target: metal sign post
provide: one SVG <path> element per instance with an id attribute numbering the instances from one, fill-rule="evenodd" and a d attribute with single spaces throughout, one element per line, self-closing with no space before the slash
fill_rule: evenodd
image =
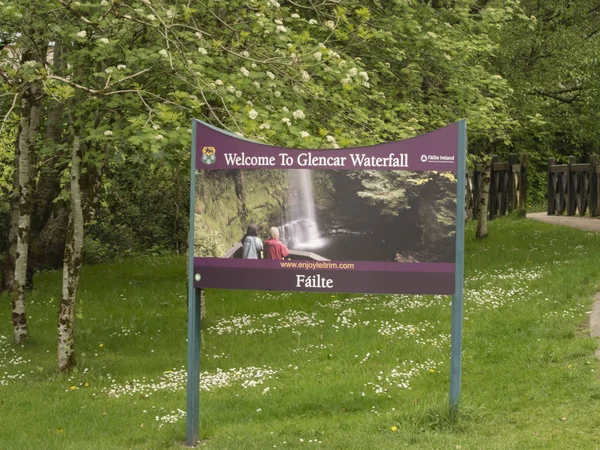
<path id="1" fill-rule="evenodd" d="M 190 194 L 190 212 L 188 258 L 188 266 L 187 270 L 188 276 L 188 324 L 187 387 L 186 424 L 186 445 L 190 447 L 195 446 L 199 438 L 199 415 L 200 401 L 199 397 L 200 355 L 200 300 L 201 296 L 199 290 L 194 287 L 194 214 L 195 192 L 195 179 L 196 153 L 195 149 L 196 135 L 196 127 L 193 127 L 192 140 Z"/>
<path id="2" fill-rule="evenodd" d="M 466 120 L 459 121 L 458 138 L 457 196 L 456 227 L 455 293 L 452 297 L 451 351 L 450 378 L 450 415 L 455 416 L 458 411 L 458 406 L 461 387 L 462 361 L 462 339 L 464 272 L 464 240 L 465 206 L 466 164 L 466 153 L 467 137 Z"/>

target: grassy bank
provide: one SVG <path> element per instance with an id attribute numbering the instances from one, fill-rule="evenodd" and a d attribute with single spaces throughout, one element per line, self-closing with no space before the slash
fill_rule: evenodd
<path id="1" fill-rule="evenodd" d="M 201 409 L 203 447 L 209 449 L 325 448 L 330 449 L 534 449 L 563 448 L 594 449 L 600 446 L 600 385 L 594 353 L 596 343 L 588 337 L 586 315 L 599 280 L 600 236 L 592 233 L 508 218 L 492 222 L 490 238 L 476 243 L 469 228 L 467 242 L 463 393 L 459 420 L 453 423 L 448 417 L 450 298 L 440 297 L 291 294 L 209 291 L 207 295 L 209 318 L 203 326 Z M 185 389 L 186 327 L 185 266 L 184 258 L 152 258 L 84 268 L 77 332 L 78 370 L 68 376 L 55 375 L 55 328 L 60 290 L 60 273 L 39 273 L 28 305 L 32 342 L 26 348 L 12 347 L 10 320 L 0 323 L 0 449 L 146 449 L 181 448 L 185 435 Z"/>

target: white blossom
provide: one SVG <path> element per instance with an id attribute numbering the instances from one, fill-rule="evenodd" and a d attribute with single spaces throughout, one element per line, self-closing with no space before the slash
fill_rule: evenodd
<path id="1" fill-rule="evenodd" d="M 167 18 L 171 19 L 172 18 L 174 17 L 174 13 L 170 10 L 167 10 L 166 13 Z"/>
<path id="2" fill-rule="evenodd" d="M 276 1 L 278 0 L 268 0 L 268 4 L 276 8 L 279 8 L 280 6 L 279 2 Z"/>
<path id="3" fill-rule="evenodd" d="M 272 80 L 276 79 L 275 78 L 275 76 L 272 72 L 268 71 L 266 73 L 268 77 Z"/>
<path id="4" fill-rule="evenodd" d="M 320 61 L 322 58 L 322 53 L 318 51 L 313 54 L 313 57 L 318 61 Z"/>
<path id="5" fill-rule="evenodd" d="M 195 32 L 195 36 L 200 39 L 202 39 L 202 33 L 200 32 Z"/>
<path id="6" fill-rule="evenodd" d="M 287 126 L 291 126 L 291 120 L 288 118 L 282 118 L 281 121 L 282 122 L 286 124 Z"/>
<path id="7" fill-rule="evenodd" d="M 142 3 L 147 5 L 150 6 L 151 4 L 150 0 L 141 0 Z"/>
<path id="8" fill-rule="evenodd" d="M 320 42 L 319 44 L 318 42 L 318 47 L 322 49 L 326 49 L 327 48 L 324 43 Z"/>
<path id="9" fill-rule="evenodd" d="M 258 116 L 258 112 L 253 109 L 248 112 L 248 116 L 253 120 L 257 118 Z"/>
<path id="10" fill-rule="evenodd" d="M 155 134 L 155 138 L 158 142 L 159 141 L 163 140 L 164 136 L 160 134 L 156 135 Z"/>
<path id="11" fill-rule="evenodd" d="M 223 81 L 219 79 L 217 79 L 216 81 L 215 79 L 215 84 L 219 86 L 222 86 L 223 85 Z"/>
<path id="12" fill-rule="evenodd" d="M 283 25 L 283 22 L 281 20 L 277 19 L 273 21 L 275 22 L 274 23 L 278 25 Z"/>
<path id="13" fill-rule="evenodd" d="M 168 57 L 168 51 L 165 49 L 163 49 L 158 52 L 161 56 Z"/>
<path id="14" fill-rule="evenodd" d="M 236 90 L 235 87 L 230 85 L 230 86 L 227 87 L 227 91 L 231 93 L 235 93 Z"/>
<path id="15" fill-rule="evenodd" d="M 102 43 L 103 44 L 109 44 L 109 39 L 108 39 L 104 37 L 99 39 L 98 38 L 98 42 Z"/>
<path id="16" fill-rule="evenodd" d="M 329 52 L 330 57 L 334 58 L 339 59 L 340 57 L 339 53 L 335 52 L 331 50 Z"/>
<path id="17" fill-rule="evenodd" d="M 299 14 L 295 13 L 294 12 L 291 16 L 291 18 L 295 19 L 299 19 L 300 18 Z"/>
<path id="18" fill-rule="evenodd" d="M 117 66 L 117 70 L 124 70 L 126 69 L 126 65 L 122 64 L 118 65 Z"/>
<path id="19" fill-rule="evenodd" d="M 156 124 L 153 124 L 152 127 L 154 130 L 159 130 L 161 128 L 160 125 Z"/>
<path id="20" fill-rule="evenodd" d="M 277 98 L 281 96 L 281 92 L 279 91 L 275 91 L 274 94 L 276 98 L 277 96 Z"/>
<path id="21" fill-rule="evenodd" d="M 334 137 L 330 135 L 326 135 L 325 138 L 326 141 L 330 143 L 334 143 L 336 141 L 335 137 Z"/>
<path id="22" fill-rule="evenodd" d="M 267 129 L 267 130 L 270 129 L 270 124 L 266 123 L 264 123 L 259 126 L 259 128 L 260 130 Z"/>
<path id="23" fill-rule="evenodd" d="M 157 18 L 152 14 L 148 14 L 147 16 L 148 20 L 153 21 L 157 20 Z"/>
<path id="24" fill-rule="evenodd" d="M 200 47 L 199 46 L 198 51 L 201 55 L 207 55 L 208 53 L 206 49 L 202 47 Z"/>
<path id="25" fill-rule="evenodd" d="M 249 99 L 246 103 L 248 106 L 253 107 L 253 102 L 250 100 Z"/>
<path id="26" fill-rule="evenodd" d="M 100 3 L 101 6 L 108 6 L 108 4 L 109 4 L 107 0 L 102 0 Z"/>
<path id="27" fill-rule="evenodd" d="M 87 32 L 84 30 L 82 30 L 76 33 L 76 35 L 77 37 L 84 38 L 87 36 Z"/>
<path id="28" fill-rule="evenodd" d="M 316 25 L 318 23 L 315 19 L 311 19 L 307 22 L 311 25 Z"/>
<path id="29" fill-rule="evenodd" d="M 345 84 L 349 84 L 351 81 L 351 79 L 347 77 L 346 77 L 342 79 L 341 78 L 341 83 Z"/>
<path id="30" fill-rule="evenodd" d="M 358 75 L 364 79 L 366 81 L 370 80 L 369 79 L 368 73 L 364 71 L 360 71 Z"/>
<path id="31" fill-rule="evenodd" d="M 110 68 L 105 69 L 105 73 L 110 74 L 113 72 L 113 68 L 112 67 L 108 67 Z"/>
<path id="32" fill-rule="evenodd" d="M 259 82 L 258 81 L 254 81 L 253 84 L 256 88 L 260 89 L 261 86 Z"/>
<path id="33" fill-rule="evenodd" d="M 249 71 L 245 67 L 241 67 L 240 70 L 245 77 L 249 76 Z"/>
<path id="34" fill-rule="evenodd" d="M 334 29 L 335 27 L 335 23 L 332 21 L 330 20 L 326 22 L 325 25 L 327 28 Z"/>
<path id="35" fill-rule="evenodd" d="M 300 120 L 305 118 L 305 115 L 303 111 L 299 109 L 293 112 L 293 117 Z"/>
<path id="36" fill-rule="evenodd" d="M 251 68 L 256 69 L 258 67 L 256 63 L 252 63 L 251 66 Z"/>
<path id="37" fill-rule="evenodd" d="M 358 72 L 356 68 L 354 67 L 350 69 L 349 68 L 348 75 L 351 77 L 356 76 Z"/>
<path id="38" fill-rule="evenodd" d="M 29 60 L 22 64 L 26 67 L 34 67 L 36 65 L 36 61 Z"/>
<path id="39" fill-rule="evenodd" d="M 276 31 L 279 32 L 283 33 L 287 32 L 287 28 L 286 27 L 282 25 L 278 25 L 276 28 Z"/>
<path id="40" fill-rule="evenodd" d="M 132 19 L 131 15 L 125 14 L 123 17 L 126 19 L 130 20 Z"/>
<path id="41" fill-rule="evenodd" d="M 242 51 L 241 54 L 242 56 L 247 58 L 251 56 L 250 55 L 248 51 L 246 50 Z"/>
<path id="42" fill-rule="evenodd" d="M 235 93 L 236 97 L 240 98 L 242 95 L 242 91 L 239 90 L 235 91 Z"/>
<path id="43" fill-rule="evenodd" d="M 282 111 L 287 113 L 288 111 L 289 113 L 289 109 L 285 106 L 283 106 L 282 109 Z"/>
<path id="44" fill-rule="evenodd" d="M 106 130 L 105 132 L 104 130 L 104 136 L 112 136 L 113 134 L 114 133 L 110 130 Z"/>
<path id="45" fill-rule="evenodd" d="M 310 76 L 308 72 L 306 71 L 302 71 L 301 76 L 302 81 L 306 82 L 310 80 Z"/>
<path id="46" fill-rule="evenodd" d="M 301 130 L 300 135 L 302 138 L 306 138 L 310 136 L 310 134 L 309 133 L 305 131 L 302 131 Z"/>

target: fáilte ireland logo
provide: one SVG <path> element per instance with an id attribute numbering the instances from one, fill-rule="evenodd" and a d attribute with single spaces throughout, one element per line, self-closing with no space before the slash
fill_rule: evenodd
<path id="1" fill-rule="evenodd" d="M 212 164 L 216 162 L 216 149 L 213 147 L 207 146 L 209 147 L 203 147 L 202 152 L 202 156 L 201 161 L 206 164 Z"/>

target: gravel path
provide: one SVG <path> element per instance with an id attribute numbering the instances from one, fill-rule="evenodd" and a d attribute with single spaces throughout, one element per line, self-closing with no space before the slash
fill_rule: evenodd
<path id="1" fill-rule="evenodd" d="M 528 213 L 527 218 L 542 222 L 559 225 L 568 226 L 591 231 L 600 232 L 600 218 L 593 218 L 585 216 L 584 217 L 576 216 L 558 216 L 548 215 L 544 212 L 540 212 L 536 213 Z"/>

